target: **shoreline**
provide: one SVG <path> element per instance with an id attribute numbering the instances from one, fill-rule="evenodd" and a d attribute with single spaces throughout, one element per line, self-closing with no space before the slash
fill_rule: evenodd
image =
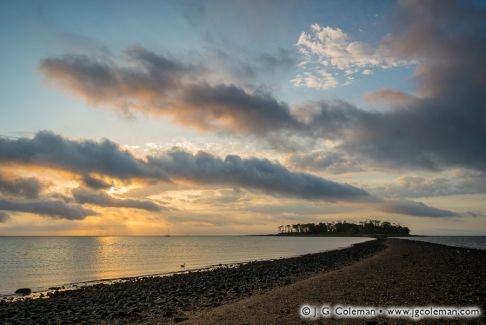
<path id="1" fill-rule="evenodd" d="M 233 267 L 223 266 L 209 271 L 190 271 L 163 277 L 157 276 L 153 277 L 133 278 L 121 283 L 91 285 L 74 290 L 53 292 L 47 299 L 28 299 L 10 302 L 0 301 L 0 318 L 7 324 L 21 323 L 25 324 L 44 323 L 53 318 L 57 322 L 77 323 L 83 321 L 89 324 L 100 323 L 143 323 L 156 315 L 161 323 L 184 320 L 186 312 L 219 306 L 228 302 L 292 283 L 314 274 L 338 268 L 366 257 L 384 248 L 383 240 L 370 240 L 341 249 L 273 260 L 253 261 Z"/>
<path id="2" fill-rule="evenodd" d="M 253 236 L 265 236 L 288 237 L 358 237 L 381 238 L 387 238 L 410 237 L 426 237 L 423 235 L 414 235 L 384 234 L 360 234 L 344 233 L 340 234 L 338 233 L 324 234 L 290 233 L 280 233 L 278 234 L 255 235 Z"/>
<path id="3" fill-rule="evenodd" d="M 486 298 L 486 258 L 486 251 L 403 239 L 388 238 L 367 241 L 342 249 L 281 259 L 250 262 L 232 267 L 225 267 L 204 271 L 194 271 L 162 277 L 146 277 L 113 284 L 100 284 L 52 294 L 48 299 L 31 299 L 14 302 L 0 302 L 0 318 L 6 324 L 64 323 L 109 324 L 160 324 L 171 323 L 198 324 L 261 324 L 293 324 L 303 322 L 298 316 L 298 308 L 303 303 L 333 303 L 375 306 L 390 305 L 479 305 L 485 310 Z"/>
<path id="4" fill-rule="evenodd" d="M 316 274 L 306 279 L 215 308 L 200 311 L 191 314 L 188 320 L 181 323 L 185 325 L 194 324 L 214 325 L 219 324 L 326 324 L 330 322 L 336 324 L 486 324 L 486 251 L 478 249 L 447 246 L 442 244 L 392 238 L 385 241 L 386 248 L 364 259 L 338 269 Z M 370 318 L 360 318 L 302 319 L 299 315 L 299 310 L 304 303 L 313 306 L 340 306 L 403 307 L 420 306 L 480 307 L 483 315 L 476 318 L 448 318 L 434 319 L 388 318 L 381 316 Z M 158 324 L 155 319 L 150 324 Z"/>
<path id="5" fill-rule="evenodd" d="M 185 274 L 193 272 L 205 272 L 215 270 L 219 268 L 232 268 L 242 266 L 249 263 L 256 262 L 269 262 L 292 258 L 296 258 L 311 254 L 319 254 L 334 251 L 339 251 L 344 249 L 351 248 L 354 244 L 353 244 L 335 249 L 319 251 L 311 253 L 292 255 L 276 258 L 269 258 L 253 259 L 239 262 L 221 263 L 192 268 L 188 268 L 176 271 L 135 275 L 122 276 L 111 278 L 104 278 L 65 283 L 60 283 L 55 285 L 35 287 L 31 294 L 27 295 L 22 295 L 13 293 L 3 294 L 0 293 L 0 301 L 4 301 L 8 302 L 19 301 L 29 299 L 41 299 L 46 298 L 57 292 L 64 292 L 78 290 L 90 286 L 98 285 L 99 284 L 108 285 L 133 281 L 138 280 L 143 280 L 144 278 L 169 277 L 180 274 Z M 376 239 L 376 238 L 369 236 L 359 236 L 369 238 L 368 242 Z M 241 235 L 244 236 L 261 236 L 259 235 Z M 329 238 L 334 236 L 325 236 Z M 339 237 L 343 236 L 335 236 Z"/>

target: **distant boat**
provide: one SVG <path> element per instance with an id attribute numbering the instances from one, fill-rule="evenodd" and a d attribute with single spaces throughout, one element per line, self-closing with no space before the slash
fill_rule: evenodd
<path id="1" fill-rule="evenodd" d="M 168 227 L 167 229 L 167 234 L 166 232 L 165 237 L 171 237 L 170 233 L 170 229 Z"/>

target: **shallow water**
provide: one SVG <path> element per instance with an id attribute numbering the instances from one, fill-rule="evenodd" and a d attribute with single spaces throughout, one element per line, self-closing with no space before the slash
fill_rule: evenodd
<path id="1" fill-rule="evenodd" d="M 257 236 L 176 236 L 172 237 L 0 237 L 0 294 L 10 294 L 18 288 L 27 287 L 35 291 L 43 290 L 50 287 L 95 280 L 166 273 L 180 271 L 181 264 L 185 264 L 185 269 L 195 269 L 218 264 L 226 264 L 263 259 L 273 259 L 331 250 L 347 247 L 353 244 L 370 240 L 370 238 L 356 237 L 279 237 Z"/>
<path id="2" fill-rule="evenodd" d="M 462 247 L 486 250 L 486 236 L 426 236 L 424 237 L 403 237 L 403 239 L 422 241 L 440 244 L 457 247 Z"/>

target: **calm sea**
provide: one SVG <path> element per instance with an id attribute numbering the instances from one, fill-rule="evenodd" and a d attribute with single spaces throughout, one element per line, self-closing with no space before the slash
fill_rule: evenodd
<path id="1" fill-rule="evenodd" d="M 486 236 L 426 236 L 424 237 L 403 237 L 403 239 L 422 241 L 440 244 L 451 246 L 460 247 L 473 248 L 477 249 L 486 250 Z"/>
<path id="2" fill-rule="evenodd" d="M 264 259 L 272 259 L 330 250 L 347 247 L 353 244 L 369 240 L 371 238 L 349 237 L 281 237 L 247 236 L 175 236 L 171 237 L 0 237 L 0 295 L 10 294 L 18 288 L 27 287 L 35 291 L 45 290 L 50 287 L 95 280 L 168 273 L 181 270 L 181 264 L 185 264 L 185 269 L 195 269 L 218 264 L 226 264 Z"/>

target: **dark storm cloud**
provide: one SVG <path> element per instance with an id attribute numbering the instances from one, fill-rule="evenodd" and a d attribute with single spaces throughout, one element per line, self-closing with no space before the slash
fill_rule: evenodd
<path id="1" fill-rule="evenodd" d="M 42 189 L 42 183 L 37 179 L 32 177 L 28 178 L 11 178 L 7 177 L 0 172 L 0 193 L 9 195 L 20 196 L 28 198 L 37 198 L 40 193 Z"/>
<path id="2" fill-rule="evenodd" d="M 50 132 L 39 132 L 32 138 L 24 138 L 14 139 L 0 138 L 0 161 L 5 162 L 19 162 L 42 166 L 52 167 L 60 169 L 67 170 L 77 173 L 84 174 L 93 172 L 122 179 L 137 178 L 146 178 L 150 177 L 163 178 L 163 175 L 158 171 L 153 169 L 142 160 L 136 159 L 128 152 L 122 149 L 116 144 L 108 140 L 103 140 L 99 142 L 87 140 L 79 141 L 67 140 L 60 136 Z"/>
<path id="3" fill-rule="evenodd" d="M 50 217 L 73 220 L 81 220 L 88 216 L 94 216 L 98 214 L 95 211 L 81 207 L 80 205 L 68 204 L 63 201 L 53 200 L 32 200 L 24 201 L 12 200 L 0 197 L 0 210 L 6 211 L 31 213 Z"/>
<path id="4" fill-rule="evenodd" d="M 76 202 L 82 204 L 91 204 L 103 207 L 110 207 L 127 208 L 140 209 L 155 212 L 161 211 L 166 209 L 159 205 L 151 201 L 147 200 L 123 199 L 116 198 L 111 196 L 104 192 L 100 191 L 91 191 L 79 188 L 72 191 L 73 197 Z"/>

